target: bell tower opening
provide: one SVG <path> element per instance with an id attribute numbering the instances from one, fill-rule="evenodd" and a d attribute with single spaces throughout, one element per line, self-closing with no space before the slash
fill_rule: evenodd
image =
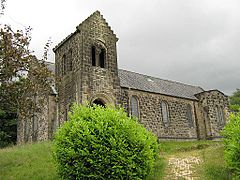
<path id="1" fill-rule="evenodd" d="M 101 51 L 99 55 L 99 59 L 100 67 L 103 68 L 105 67 L 105 50 L 103 49 L 101 49 Z"/>
<path id="2" fill-rule="evenodd" d="M 95 47 L 93 45 L 91 50 L 92 60 L 92 66 L 96 66 L 96 60 Z"/>
<path id="3" fill-rule="evenodd" d="M 100 99 L 97 99 L 93 101 L 92 104 L 100 105 L 101 106 L 105 107 L 105 106 L 104 102 Z"/>

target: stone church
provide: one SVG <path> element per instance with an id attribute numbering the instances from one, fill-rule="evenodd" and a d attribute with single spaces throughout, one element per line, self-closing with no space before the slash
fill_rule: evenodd
<path id="1" fill-rule="evenodd" d="M 76 30 L 59 43 L 53 50 L 55 54 L 55 73 L 58 79 L 52 93 L 46 103 L 46 112 L 34 124 L 32 119 L 28 123 L 23 121 L 19 122 L 18 137 L 18 142 L 33 141 L 33 133 L 36 141 L 41 140 L 51 139 L 55 129 L 68 119 L 67 115 L 71 105 L 73 102 L 82 103 L 93 103 L 106 106 L 111 105 L 116 106 L 121 105 L 129 115 L 137 117 L 139 122 L 143 124 L 147 129 L 151 131 L 160 139 L 192 140 L 195 139 L 215 139 L 221 137 L 220 130 L 224 127 L 228 113 L 228 97 L 218 90 L 205 90 L 200 87 L 162 79 L 118 68 L 117 49 L 116 45 L 118 38 L 98 10 L 76 27 Z"/>

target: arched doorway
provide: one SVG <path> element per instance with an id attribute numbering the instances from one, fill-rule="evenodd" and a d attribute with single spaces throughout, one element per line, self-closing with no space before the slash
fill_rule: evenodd
<path id="1" fill-rule="evenodd" d="M 100 99 L 96 99 L 91 103 L 93 104 L 100 105 L 104 107 L 105 107 L 105 103 Z"/>

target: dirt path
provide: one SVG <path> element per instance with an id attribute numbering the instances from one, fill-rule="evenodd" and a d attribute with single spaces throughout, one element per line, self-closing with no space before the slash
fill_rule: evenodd
<path id="1" fill-rule="evenodd" d="M 173 155 L 168 157 L 168 163 L 166 169 L 166 175 L 164 179 L 169 180 L 180 180 L 178 179 L 191 180 L 200 179 L 197 175 L 196 171 L 203 161 L 202 160 L 199 156 L 195 155 L 186 156 L 188 155 L 186 154 L 180 154 L 178 155 Z"/>

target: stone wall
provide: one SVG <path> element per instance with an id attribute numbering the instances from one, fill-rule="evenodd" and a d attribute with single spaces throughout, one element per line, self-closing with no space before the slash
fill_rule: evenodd
<path id="1" fill-rule="evenodd" d="M 199 108 L 201 111 L 201 116 L 204 120 L 205 126 L 205 130 L 202 131 L 206 131 L 206 137 L 209 138 L 217 138 L 221 137 L 220 132 L 223 128 L 227 120 L 228 114 L 229 114 L 229 110 L 228 105 L 229 107 L 228 101 L 228 97 L 226 96 L 221 92 L 217 90 L 213 90 L 209 91 L 206 91 L 195 96 L 197 96 L 199 100 Z M 223 122 L 221 122 L 218 116 L 218 110 L 223 110 Z"/>
<path id="2" fill-rule="evenodd" d="M 36 103 L 38 103 L 39 109 L 30 116 L 24 117 L 23 115 L 19 115 L 18 121 L 17 132 L 17 144 L 21 144 L 25 142 L 43 141 L 46 140 L 51 139 L 53 131 L 52 126 L 53 128 L 53 122 L 55 122 L 56 118 L 56 96 L 54 95 L 48 95 L 50 96 L 42 97 L 36 97 Z M 41 101 L 44 100 L 40 105 L 39 101 Z"/>
<path id="3" fill-rule="evenodd" d="M 122 103 L 124 108 L 131 114 L 131 107 L 129 99 L 133 96 L 137 97 L 139 105 L 140 117 L 139 121 L 144 124 L 146 128 L 150 130 L 155 134 L 156 134 L 159 139 L 198 139 L 197 134 L 196 119 L 194 109 L 194 105 L 195 101 L 191 100 L 168 96 L 140 91 L 136 90 L 128 89 L 122 89 Z M 161 104 L 162 101 L 167 102 L 168 106 L 169 114 L 169 124 L 167 128 L 164 124 L 163 120 Z M 190 128 L 189 121 L 187 115 L 187 107 L 191 105 L 193 126 Z"/>
<path id="4" fill-rule="evenodd" d="M 77 27 L 77 30 L 64 40 L 54 49 L 55 54 L 57 82 L 58 102 L 58 117 L 60 124 L 66 120 L 67 120 L 67 112 L 68 112 L 72 102 L 82 103 L 91 102 L 95 99 L 99 98 L 106 103 L 116 105 L 119 100 L 118 99 L 120 92 L 120 84 L 118 76 L 117 57 L 116 46 L 117 38 L 100 13 L 97 11 L 84 21 Z M 93 45 L 97 49 L 96 54 L 98 57 L 99 50 L 104 49 L 105 52 L 104 67 L 97 66 L 92 64 L 92 49 Z M 71 70 L 68 65 L 70 61 L 72 64 Z"/>

